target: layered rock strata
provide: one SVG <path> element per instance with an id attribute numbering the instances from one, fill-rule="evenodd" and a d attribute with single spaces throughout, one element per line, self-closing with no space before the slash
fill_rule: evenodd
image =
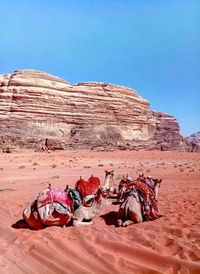
<path id="1" fill-rule="evenodd" d="M 187 144 L 186 147 L 186 151 L 193 152 L 200 152 L 200 132 L 197 132 L 185 138 L 186 144 Z"/>
<path id="2" fill-rule="evenodd" d="M 179 126 L 175 118 L 167 114 L 153 111 L 149 107 L 149 102 L 137 94 L 135 90 L 129 88 L 101 82 L 87 82 L 76 84 L 72 84 L 50 74 L 33 70 L 20 70 L 10 74 L 4 74 L 0 75 L 0 139 L 1 147 L 9 146 L 39 149 L 94 149 L 99 150 L 122 149 L 132 149 L 137 150 L 141 149 L 150 150 L 156 149 L 163 150 L 182 150 L 184 141 L 179 132 Z"/>

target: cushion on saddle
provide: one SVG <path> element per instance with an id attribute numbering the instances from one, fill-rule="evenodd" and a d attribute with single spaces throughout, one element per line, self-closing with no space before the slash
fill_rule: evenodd
<path id="1" fill-rule="evenodd" d="M 72 202 L 68 195 L 65 191 L 57 189 L 58 188 L 47 188 L 39 192 L 37 199 L 37 203 L 38 207 L 41 207 L 45 205 L 50 203 L 57 202 L 66 206 L 72 207 Z"/>
<path id="2" fill-rule="evenodd" d="M 83 199 L 86 196 L 94 194 L 96 194 L 98 189 L 100 186 L 100 182 L 99 178 L 92 176 L 87 180 L 89 181 L 85 181 L 85 180 L 81 178 L 77 181 L 76 186 L 76 187 L 80 193 Z"/>
<path id="3" fill-rule="evenodd" d="M 72 189 L 64 190 L 67 192 L 73 203 L 73 211 L 74 211 L 81 205 L 82 201 L 81 195 L 79 191 L 76 188 Z"/>
<path id="4" fill-rule="evenodd" d="M 120 182 L 119 186 L 119 190 L 124 187 L 125 188 L 129 189 L 127 188 L 129 188 L 129 183 L 127 182 Z"/>

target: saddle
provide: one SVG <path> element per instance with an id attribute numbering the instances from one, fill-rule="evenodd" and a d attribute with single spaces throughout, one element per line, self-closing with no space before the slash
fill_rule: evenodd
<path id="1" fill-rule="evenodd" d="M 52 225 L 62 226 L 66 225 L 70 220 L 72 216 L 73 209 L 73 205 L 71 200 L 67 192 L 60 190 L 56 188 L 47 188 L 39 192 L 37 199 L 31 203 L 27 205 L 23 212 L 23 217 L 31 228 L 36 230 L 41 229 L 47 226 L 54 226 Z"/>
<path id="2" fill-rule="evenodd" d="M 154 195 L 155 197 L 155 194 L 152 188 L 151 188 L 146 184 L 140 181 L 134 181 L 134 183 L 133 183 L 135 186 L 137 188 L 141 191 L 144 196 L 145 196 L 149 195 L 153 197 Z"/>
<path id="3" fill-rule="evenodd" d="M 82 199 L 87 196 L 89 195 L 93 195 L 97 193 L 97 189 L 98 190 L 100 186 L 100 182 L 99 178 L 92 176 L 88 179 L 88 181 L 83 180 L 85 179 L 80 178 L 76 183 L 76 187 L 79 192 L 80 192 Z"/>
<path id="4" fill-rule="evenodd" d="M 155 194 L 152 188 L 145 184 L 145 183 L 138 181 L 134 181 L 135 189 L 138 193 L 139 201 L 141 205 L 142 209 L 142 213 L 144 220 L 149 221 L 159 218 L 158 203 L 158 202 L 155 198 Z"/>

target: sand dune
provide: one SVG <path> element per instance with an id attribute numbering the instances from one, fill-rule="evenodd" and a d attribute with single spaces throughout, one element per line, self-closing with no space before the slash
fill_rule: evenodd
<path id="1" fill-rule="evenodd" d="M 76 152 L 42 153 L 35 153 L 31 152 L 24 152 L 0 155 L 0 197 L 1 201 L 0 212 L 1 219 L 0 224 L 0 273 L 117 273 L 193 273 L 200 273 L 200 183 L 200 154 L 190 153 L 166 152 Z M 66 184 L 73 186 L 81 174 L 86 179 L 92 174 L 99 177 L 103 183 L 105 169 L 115 169 L 115 183 L 119 182 L 122 175 L 127 173 L 135 178 L 141 172 L 163 178 L 162 184 L 159 193 L 159 209 L 163 217 L 155 221 L 136 224 L 126 228 L 114 226 L 118 205 L 111 204 L 111 199 L 102 209 L 91 227 L 52 227 L 37 231 L 26 229 L 15 229 L 11 227 L 14 223 L 21 219 L 24 207 L 37 196 L 38 191 L 47 186 L 49 182 L 54 186 L 64 188 Z"/>

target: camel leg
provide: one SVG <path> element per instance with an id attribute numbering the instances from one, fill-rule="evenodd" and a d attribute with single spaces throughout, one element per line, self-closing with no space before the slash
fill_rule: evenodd
<path id="1" fill-rule="evenodd" d="M 123 193 L 124 195 L 123 191 L 118 198 L 118 200 L 116 200 L 120 203 L 123 202 Z"/>
<path id="2" fill-rule="evenodd" d="M 76 219 L 74 219 L 73 222 L 73 226 L 90 226 L 94 223 L 92 221 L 90 222 L 86 222 L 80 221 Z"/>
<path id="3" fill-rule="evenodd" d="M 123 219 L 124 217 L 125 212 L 124 208 L 120 207 L 117 214 L 118 219 Z"/>
<path id="4" fill-rule="evenodd" d="M 128 226 L 134 223 L 132 220 L 127 220 L 121 225 L 124 227 Z"/>
<path id="5" fill-rule="evenodd" d="M 123 225 L 123 221 L 120 219 L 118 219 L 117 222 L 117 226 L 122 226 Z"/>
<path id="6" fill-rule="evenodd" d="M 143 218 L 140 212 L 139 211 L 136 215 L 136 213 L 131 211 L 130 209 L 129 211 L 129 216 L 133 223 L 138 223 L 143 222 Z"/>
<path id="7" fill-rule="evenodd" d="M 117 220 L 118 218 L 117 223 L 118 226 L 122 226 L 123 222 L 122 219 L 124 218 L 124 214 L 125 214 L 124 208 L 119 208 L 119 210 L 117 214 Z"/>

